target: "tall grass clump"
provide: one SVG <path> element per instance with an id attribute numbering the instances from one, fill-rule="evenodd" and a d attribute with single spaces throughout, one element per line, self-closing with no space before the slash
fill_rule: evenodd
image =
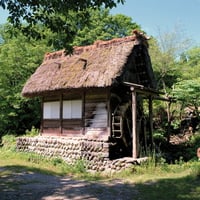
<path id="1" fill-rule="evenodd" d="M 30 129 L 32 130 L 26 130 L 25 134 L 26 132 L 26 136 L 31 137 L 38 136 L 40 134 L 40 130 L 36 128 L 34 126 Z"/>
<path id="2" fill-rule="evenodd" d="M 190 174 L 191 176 L 200 178 L 200 161 L 194 161 L 189 163 L 191 171 Z"/>
<path id="3" fill-rule="evenodd" d="M 2 145 L 1 149 L 5 151 L 5 150 L 8 151 L 15 151 L 16 149 L 16 136 L 7 134 L 8 135 L 4 135 L 2 138 Z"/>

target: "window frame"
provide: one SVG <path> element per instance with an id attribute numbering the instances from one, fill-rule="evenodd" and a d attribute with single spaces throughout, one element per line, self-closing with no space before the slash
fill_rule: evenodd
<path id="1" fill-rule="evenodd" d="M 62 118 L 65 119 L 82 119 L 82 109 L 83 111 L 82 104 L 82 99 L 77 99 L 73 100 L 63 100 L 62 113 Z"/>
<path id="2" fill-rule="evenodd" d="M 46 102 L 43 102 L 43 119 L 60 119 L 60 102 L 58 101 L 50 101 Z"/>

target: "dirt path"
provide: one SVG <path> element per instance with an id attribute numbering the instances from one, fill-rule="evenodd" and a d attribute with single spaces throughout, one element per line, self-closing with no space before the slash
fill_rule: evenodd
<path id="1" fill-rule="evenodd" d="M 75 180 L 70 177 L 60 177 L 30 172 L 16 172 L 11 175 L 4 175 L 0 176 L 0 200 L 87 200 L 131 200 L 138 199 L 138 193 L 136 189 L 133 184 L 125 184 L 122 180 L 104 181 L 88 182 L 90 181 Z M 5 168 L 0 168 L 1 173 L 4 169 Z"/>

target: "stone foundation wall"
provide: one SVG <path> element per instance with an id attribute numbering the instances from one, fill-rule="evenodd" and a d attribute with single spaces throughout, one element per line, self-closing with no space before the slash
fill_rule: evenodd
<path id="1" fill-rule="evenodd" d="M 141 160 L 134 160 L 131 158 L 124 158 L 113 160 L 109 160 L 109 142 L 105 140 L 90 139 L 84 138 L 80 138 L 58 137 L 49 137 L 39 136 L 37 137 L 22 137 L 18 138 L 17 143 L 17 150 L 27 152 L 34 152 L 44 156 L 53 157 L 57 157 L 61 158 L 69 164 L 73 164 L 76 161 L 82 159 L 85 161 L 88 170 L 101 171 L 119 171 L 139 162 Z"/>

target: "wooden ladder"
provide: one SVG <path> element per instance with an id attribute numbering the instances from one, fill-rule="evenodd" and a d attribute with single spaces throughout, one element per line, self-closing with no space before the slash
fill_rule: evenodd
<path id="1" fill-rule="evenodd" d="M 123 121 L 122 116 L 118 115 L 114 115 L 113 113 L 112 120 L 112 137 L 115 138 L 122 138 L 123 136 Z"/>

